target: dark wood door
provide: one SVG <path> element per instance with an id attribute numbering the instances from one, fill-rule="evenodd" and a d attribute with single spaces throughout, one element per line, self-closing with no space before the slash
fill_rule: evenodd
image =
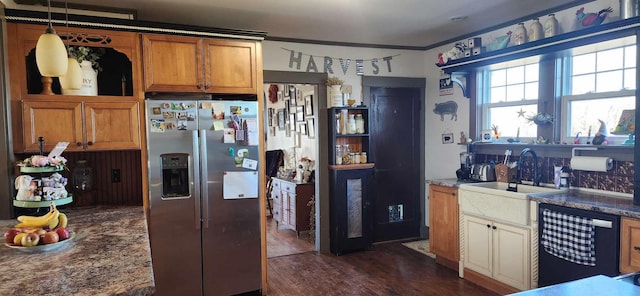
<path id="1" fill-rule="evenodd" d="M 420 187 L 424 185 L 420 178 L 420 133 L 422 132 L 420 116 L 421 100 L 421 88 L 398 88 L 372 87 L 370 91 L 371 107 L 371 150 L 374 157 L 375 166 L 374 217 L 374 242 L 416 237 L 420 236 L 421 205 L 420 200 Z"/>

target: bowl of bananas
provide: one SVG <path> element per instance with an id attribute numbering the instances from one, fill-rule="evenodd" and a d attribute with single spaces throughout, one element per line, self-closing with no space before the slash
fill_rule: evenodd
<path id="1" fill-rule="evenodd" d="M 17 218 L 18 222 L 14 227 L 6 231 L 4 235 L 4 242 L 7 247 L 24 252 L 33 253 L 55 250 L 68 245 L 75 237 L 75 232 L 71 231 L 67 229 L 68 217 L 57 209 L 54 203 L 51 202 L 49 212 L 41 216 L 34 216 L 22 215 Z"/>

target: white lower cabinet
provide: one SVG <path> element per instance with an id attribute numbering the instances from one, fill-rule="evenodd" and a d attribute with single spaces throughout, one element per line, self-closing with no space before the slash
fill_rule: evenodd
<path id="1" fill-rule="evenodd" d="M 527 228 L 514 226 L 467 214 L 463 217 L 464 245 L 464 267 L 487 276 L 518 289 L 525 290 L 530 289 L 530 230 Z"/>

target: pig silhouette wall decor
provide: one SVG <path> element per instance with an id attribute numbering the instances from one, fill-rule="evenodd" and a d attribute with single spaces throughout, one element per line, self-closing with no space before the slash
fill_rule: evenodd
<path id="1" fill-rule="evenodd" d="M 444 115 L 446 114 L 450 114 L 451 116 L 451 120 L 453 120 L 457 121 L 457 110 L 458 106 L 456 102 L 454 101 L 449 101 L 441 103 L 436 103 L 433 111 L 435 114 L 439 114 L 441 118 L 441 121 L 444 121 Z"/>

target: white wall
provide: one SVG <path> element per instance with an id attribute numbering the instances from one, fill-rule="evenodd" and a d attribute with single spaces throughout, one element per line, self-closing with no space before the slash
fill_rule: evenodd
<path id="1" fill-rule="evenodd" d="M 441 70 L 436 65 L 438 53 L 445 52 L 453 47 L 454 43 L 425 51 L 396 50 L 294 43 L 283 42 L 265 41 L 263 45 L 264 65 L 264 70 L 297 71 L 305 71 L 309 57 L 303 56 L 300 69 L 289 68 L 290 53 L 287 49 L 316 56 L 314 59 L 320 72 L 322 72 L 322 56 L 329 56 L 334 58 L 334 73 L 329 76 L 337 76 L 353 86 L 352 96 L 357 99 L 361 99 L 361 79 L 355 72 L 355 58 L 369 59 L 393 56 L 391 63 L 391 72 L 387 72 L 386 65 L 380 63 L 380 72 L 376 76 L 401 77 L 426 77 L 426 85 L 425 162 L 425 179 L 456 178 L 455 172 L 459 167 L 459 153 L 466 150 L 466 145 L 458 145 L 460 131 L 464 131 L 466 135 L 471 136 L 468 130 L 469 122 L 469 100 L 463 97 L 461 88 L 454 83 L 454 91 L 452 95 L 440 96 L 439 91 L 439 80 L 441 76 Z M 598 0 L 556 13 L 562 32 L 574 30 L 576 22 L 575 12 L 581 7 L 585 7 L 585 12 L 596 12 L 604 8 L 611 6 L 615 11 L 608 16 L 607 22 L 619 19 L 619 0 Z M 433 112 L 436 103 L 441 103 L 450 100 L 456 102 L 458 106 L 457 113 L 457 122 L 447 115 L 442 122 L 440 116 Z M 483 44 L 488 43 L 494 38 L 504 35 L 508 30 L 513 31 L 516 26 L 515 22 L 513 25 L 481 35 Z M 341 72 L 337 57 L 350 58 L 351 63 L 346 76 Z M 454 134 L 455 144 L 442 144 L 442 133 L 450 131 Z M 363 70 L 366 76 L 373 76 L 372 69 L 365 61 Z M 425 224 L 428 225 L 428 199 L 425 211 Z M 540 15 L 540 22 L 544 24 L 547 15 Z M 527 21 L 524 27 L 529 28 L 531 21 Z"/>
<path id="2" fill-rule="evenodd" d="M 352 85 L 352 96 L 359 104 L 362 97 L 361 76 L 356 74 L 356 59 L 364 60 L 362 69 L 365 76 L 404 77 L 425 77 L 424 56 L 424 51 L 401 50 L 337 46 L 270 41 L 263 41 L 263 65 L 265 70 L 271 70 L 301 72 L 305 72 L 309 64 L 309 55 L 312 55 L 318 70 L 316 73 L 324 73 L 323 61 L 325 56 L 333 59 L 332 69 L 334 73 L 328 76 L 335 76 L 345 81 L 346 85 Z M 291 54 L 290 49 L 297 53 L 302 52 L 301 63 L 293 63 L 293 67 L 289 67 Z M 344 74 L 338 58 L 350 59 L 346 74 Z M 374 58 L 378 58 L 378 73 L 374 74 L 375 68 L 371 65 Z M 381 59 L 385 57 L 392 57 L 390 61 L 390 72 L 387 63 Z M 300 69 L 296 68 L 299 64 Z"/>

